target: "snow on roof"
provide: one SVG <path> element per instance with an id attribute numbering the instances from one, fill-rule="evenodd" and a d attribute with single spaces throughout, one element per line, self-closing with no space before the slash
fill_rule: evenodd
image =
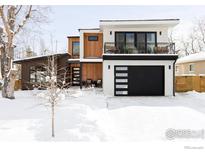
<path id="1" fill-rule="evenodd" d="M 63 52 L 61 53 L 55 53 L 43 55 L 41 55 L 29 57 L 24 58 L 20 59 L 16 59 L 15 58 L 14 63 L 16 62 L 20 62 L 21 61 L 34 59 L 41 58 L 43 58 L 51 56 L 55 56 L 56 54 L 56 56 L 60 55 L 69 54 L 67 52 Z"/>
<path id="2" fill-rule="evenodd" d="M 176 64 L 185 63 L 199 61 L 205 61 L 205 52 L 200 52 L 198 53 L 192 54 L 178 59 L 176 62 Z"/>

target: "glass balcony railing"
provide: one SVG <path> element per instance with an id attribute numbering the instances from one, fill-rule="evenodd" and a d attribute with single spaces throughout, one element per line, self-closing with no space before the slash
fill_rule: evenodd
<path id="1" fill-rule="evenodd" d="M 159 42 L 155 44 L 156 43 L 148 43 L 146 44 L 142 43 L 138 43 L 135 45 L 132 43 L 126 43 L 126 45 L 122 44 L 115 45 L 117 44 L 113 42 L 105 42 L 104 45 L 104 53 L 109 54 L 175 54 L 175 44 L 173 43 L 169 43 Z"/>

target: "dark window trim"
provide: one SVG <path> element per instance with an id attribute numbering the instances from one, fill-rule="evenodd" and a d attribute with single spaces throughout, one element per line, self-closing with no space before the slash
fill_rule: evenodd
<path id="1" fill-rule="evenodd" d="M 89 35 L 88 37 L 88 41 L 98 41 L 98 35 Z M 94 37 L 97 39 L 89 39 L 93 37 Z"/>
<path id="2" fill-rule="evenodd" d="M 147 53 L 147 34 L 152 33 L 156 34 L 155 35 L 155 45 L 157 48 L 157 32 L 155 31 L 146 31 L 148 32 L 144 31 L 115 31 L 115 47 L 117 43 L 116 38 L 116 34 L 119 33 L 123 33 L 125 37 L 126 35 L 126 33 L 134 33 L 135 46 L 136 46 L 137 34 L 138 33 L 145 33 L 145 42 L 146 40 L 145 45 L 145 53 Z M 124 46 L 126 43 L 126 36 L 124 40 Z"/>

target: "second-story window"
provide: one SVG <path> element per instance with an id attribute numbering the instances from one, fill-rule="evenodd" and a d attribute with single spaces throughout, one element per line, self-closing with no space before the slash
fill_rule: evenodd
<path id="1" fill-rule="evenodd" d="M 142 53 L 154 53 L 154 47 L 158 46 L 157 45 L 157 39 L 156 32 L 116 32 L 115 35 L 115 43 L 116 47 L 119 51 L 119 53 L 131 53 L 135 54 Z"/>
<path id="2" fill-rule="evenodd" d="M 80 50 L 79 45 L 80 45 L 79 42 L 72 42 L 72 52 L 73 56 L 79 56 L 79 48 Z"/>
<path id="3" fill-rule="evenodd" d="M 98 41 L 98 36 L 88 36 L 88 41 Z"/>

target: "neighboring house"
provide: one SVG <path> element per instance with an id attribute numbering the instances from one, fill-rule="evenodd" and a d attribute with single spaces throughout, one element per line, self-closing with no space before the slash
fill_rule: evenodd
<path id="1" fill-rule="evenodd" d="M 174 95 L 175 91 L 174 87 L 175 66 L 175 62 L 178 56 L 175 53 L 174 43 L 168 43 L 168 29 L 174 27 L 179 23 L 179 19 L 153 19 L 151 20 L 100 20 L 99 28 L 87 29 L 79 29 L 80 37 L 68 37 L 68 51 L 71 57 L 68 61 L 69 66 L 73 70 L 72 77 L 73 85 L 80 85 L 81 88 L 89 82 L 95 83 L 97 81 L 102 80 L 103 84 L 103 90 L 106 95 L 124 96 L 127 95 L 131 96 L 144 95 L 154 95 L 167 96 Z"/>
<path id="2" fill-rule="evenodd" d="M 32 89 L 40 83 L 45 82 L 46 82 L 45 76 L 46 77 L 48 72 L 45 66 L 48 64 L 48 58 L 52 56 L 56 57 L 56 62 L 55 62 L 57 66 L 57 78 L 63 78 L 65 73 L 69 76 L 69 72 L 68 67 L 67 60 L 69 57 L 68 53 L 57 53 L 59 54 L 45 55 L 32 57 L 28 57 L 23 59 L 15 60 L 14 63 L 17 64 L 21 65 L 21 71 L 19 76 L 22 78 L 18 79 L 21 81 L 21 89 L 24 90 Z M 69 81 L 69 77 L 66 77 L 68 83 Z"/>
<path id="3" fill-rule="evenodd" d="M 192 54 L 178 59 L 176 62 L 176 75 L 179 76 L 189 76 L 187 75 L 196 76 L 204 76 L 205 74 L 205 52 L 201 52 L 193 54 Z"/>

